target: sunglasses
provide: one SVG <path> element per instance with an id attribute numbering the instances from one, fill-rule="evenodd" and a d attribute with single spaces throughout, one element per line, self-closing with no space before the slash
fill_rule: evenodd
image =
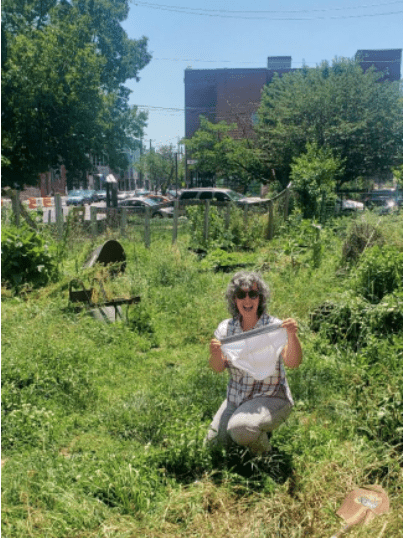
<path id="1" fill-rule="evenodd" d="M 259 291 L 255 290 L 243 291 L 245 290 L 239 289 L 236 293 L 236 298 L 239 299 L 245 299 L 247 295 L 251 299 L 255 299 L 259 297 Z"/>

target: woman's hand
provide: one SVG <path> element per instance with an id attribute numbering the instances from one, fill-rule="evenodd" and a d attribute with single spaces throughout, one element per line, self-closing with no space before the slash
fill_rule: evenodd
<path id="1" fill-rule="evenodd" d="M 210 341 L 210 355 L 209 364 L 212 369 L 218 373 L 224 371 L 226 367 L 226 361 L 222 353 L 221 348 L 221 342 L 215 338 Z"/>
<path id="2" fill-rule="evenodd" d="M 298 331 L 298 324 L 296 320 L 292 318 L 288 318 L 284 320 L 282 324 L 282 328 L 286 328 L 288 336 L 296 335 Z"/>
<path id="3" fill-rule="evenodd" d="M 298 338 L 297 334 L 298 330 L 298 324 L 296 320 L 292 318 L 287 318 L 282 322 L 282 327 L 286 329 L 288 338 L 288 342 L 284 349 L 282 353 L 284 362 L 285 365 L 290 368 L 298 368 L 302 361 L 302 357 L 303 355 L 301 345 Z"/>

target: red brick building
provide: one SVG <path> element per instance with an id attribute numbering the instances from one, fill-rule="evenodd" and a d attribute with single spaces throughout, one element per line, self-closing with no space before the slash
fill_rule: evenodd
<path id="1" fill-rule="evenodd" d="M 260 100 L 263 87 L 271 81 L 275 73 L 281 74 L 296 70 L 291 67 L 291 56 L 268 57 L 268 63 L 266 68 L 204 69 L 186 69 L 184 81 L 185 85 L 185 136 L 189 139 L 199 127 L 199 116 L 202 115 L 214 123 L 221 121 L 238 124 L 238 130 L 232 136 L 241 137 L 247 137 L 251 134 Z M 358 50 L 356 56 L 364 70 L 374 65 L 377 70 L 382 71 L 385 75 L 382 80 L 397 81 L 401 78 L 401 69 L 402 49 L 393 49 L 391 50 Z"/>
<path id="2" fill-rule="evenodd" d="M 238 124 L 238 132 L 233 136 L 246 137 L 251 133 L 255 115 L 259 105 L 263 87 L 270 82 L 276 71 L 280 74 L 291 71 L 291 57 L 268 57 L 268 68 L 213 69 L 205 69 L 201 70 L 185 69 L 185 136 L 189 139 L 199 127 L 199 116 L 203 115 L 210 121 L 214 123 L 221 121 Z"/>
<path id="3" fill-rule="evenodd" d="M 67 183 L 66 172 L 64 165 L 61 165 L 61 167 L 57 169 L 53 169 L 47 172 L 39 174 L 39 183 L 40 195 L 41 197 L 52 196 L 55 194 L 65 195 Z"/>
<path id="4" fill-rule="evenodd" d="M 401 73 L 402 49 L 386 49 L 384 50 L 358 50 L 355 57 L 359 62 L 364 71 L 373 66 L 379 71 L 384 73 L 384 77 L 380 80 L 385 81 L 399 81 L 401 77 Z"/>

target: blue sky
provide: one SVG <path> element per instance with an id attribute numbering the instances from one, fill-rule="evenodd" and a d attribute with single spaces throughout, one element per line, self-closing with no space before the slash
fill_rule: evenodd
<path id="1" fill-rule="evenodd" d="M 184 135 L 184 71 L 188 66 L 197 69 L 234 68 L 262 68 L 266 66 L 268 56 L 292 56 L 292 68 L 300 67 L 304 63 L 312 68 L 324 60 L 332 61 L 336 57 L 352 58 L 358 49 L 403 49 L 403 0 L 314 0 L 310 1 L 284 0 L 196 0 L 132 0 L 128 19 L 122 24 L 130 38 L 149 37 L 149 51 L 154 55 L 149 65 L 140 72 L 140 82 L 128 81 L 127 85 L 132 89 L 131 102 L 149 111 L 149 118 L 143 142 L 154 147 L 166 144 L 176 144 Z"/>

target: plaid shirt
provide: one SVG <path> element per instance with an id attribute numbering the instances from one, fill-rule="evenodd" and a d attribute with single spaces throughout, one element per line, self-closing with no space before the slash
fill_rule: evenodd
<path id="1" fill-rule="evenodd" d="M 268 377 L 261 381 L 257 381 L 248 373 L 233 366 L 230 361 L 227 361 L 227 367 L 230 377 L 227 389 L 227 397 L 229 402 L 235 404 L 237 407 L 246 401 L 261 396 L 273 396 L 284 397 L 293 405 L 293 399 L 287 381 L 284 367 L 282 357 L 280 357 L 274 375 Z M 219 340 L 224 337 L 242 333 L 243 331 L 240 322 L 238 318 L 234 318 L 222 321 L 214 334 Z M 280 320 L 264 313 L 259 319 L 254 329 L 280 322 Z"/>

